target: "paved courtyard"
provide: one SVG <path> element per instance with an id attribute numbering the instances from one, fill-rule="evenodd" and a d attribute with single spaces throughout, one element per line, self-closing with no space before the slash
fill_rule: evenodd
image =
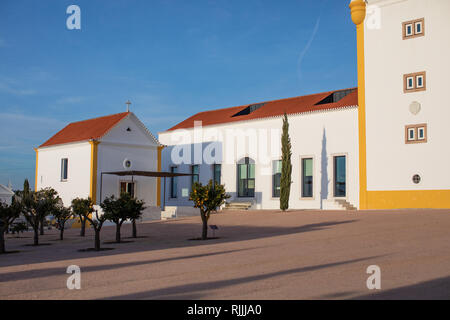
<path id="1" fill-rule="evenodd" d="M 123 239 L 130 242 L 119 244 L 102 244 L 114 250 L 98 252 L 81 252 L 77 250 L 93 247 L 93 235 L 90 229 L 84 239 L 79 237 L 79 230 L 66 230 L 66 240 L 59 242 L 56 230 L 47 231 L 40 241 L 47 244 L 39 247 L 26 246 L 32 242 L 32 233 L 24 233 L 20 239 L 8 234 L 6 245 L 9 251 L 21 251 L 0 256 L 0 299 L 397 299 L 450 299 L 450 210 L 348 211 L 325 212 L 312 210 L 283 213 L 272 211 L 229 212 L 213 215 L 209 223 L 218 225 L 217 239 L 205 241 L 188 240 L 201 235 L 200 217 L 138 224 L 138 239 Z M 367 268 L 370 264 L 381 267 L 381 290 L 371 291 L 366 288 Z M 81 269 L 81 290 L 68 290 L 65 284 L 69 275 L 65 272 L 69 265 L 78 265 Z M 105 227 L 102 233 L 102 242 L 114 241 L 114 227 Z M 123 225 L 123 238 L 131 235 L 131 225 Z"/>

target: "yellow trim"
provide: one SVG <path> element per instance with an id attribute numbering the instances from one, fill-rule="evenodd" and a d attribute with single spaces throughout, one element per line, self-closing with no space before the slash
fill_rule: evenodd
<path id="1" fill-rule="evenodd" d="M 403 190 L 401 191 L 368 191 L 367 196 L 368 208 L 373 209 L 392 209 L 415 208 L 437 208 L 446 209 L 450 208 L 450 190 L 410 190 L 412 191 Z"/>
<path id="2" fill-rule="evenodd" d="M 88 142 L 91 144 L 91 149 L 90 170 L 90 191 L 89 195 L 92 200 L 94 204 L 96 204 L 97 184 L 97 173 L 98 151 L 98 147 L 99 141 L 92 140 Z"/>
<path id="3" fill-rule="evenodd" d="M 39 150 L 36 148 L 34 148 L 34 150 L 36 153 L 36 157 L 35 174 L 35 191 L 39 190 L 37 189 L 38 177 L 38 154 Z"/>
<path id="4" fill-rule="evenodd" d="M 157 168 L 158 172 L 160 172 L 162 167 L 162 151 L 164 148 L 164 146 L 158 146 L 157 164 Z M 161 206 L 161 178 L 157 178 L 157 206 Z"/>
<path id="5" fill-rule="evenodd" d="M 358 124 L 359 146 L 359 182 L 360 190 L 359 194 L 360 202 L 359 209 L 368 209 L 367 194 L 367 179 L 366 128 L 365 88 L 365 78 L 364 45 L 364 21 L 366 13 L 366 3 L 362 0 L 355 0 L 350 3 L 352 21 L 356 24 L 357 34 L 357 59 L 358 81 Z"/>

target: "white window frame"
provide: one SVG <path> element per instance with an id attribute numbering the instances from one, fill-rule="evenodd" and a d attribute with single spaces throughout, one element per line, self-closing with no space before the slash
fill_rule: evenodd
<path id="1" fill-rule="evenodd" d="M 299 188 L 300 194 L 300 199 L 303 200 L 315 200 L 315 196 L 316 194 L 315 190 L 316 186 L 316 179 L 315 168 L 316 164 L 315 157 L 314 155 L 301 155 L 300 157 L 300 161 L 299 170 L 300 168 L 299 176 L 300 184 Z M 313 182 L 312 195 L 312 197 L 303 197 L 302 186 L 303 188 L 303 169 L 302 165 L 303 163 L 303 159 L 312 159 Z"/>
<path id="2" fill-rule="evenodd" d="M 415 29 L 415 25 L 412 23 L 410 23 L 405 25 L 405 34 L 407 37 L 412 36 L 414 35 Z M 408 31 L 408 27 L 410 27 L 411 32 L 409 34 Z"/>
<path id="3" fill-rule="evenodd" d="M 416 139 L 416 132 L 415 128 L 408 128 L 408 138 L 407 136 L 408 141 L 415 141 Z M 411 139 L 411 134 L 410 136 L 411 131 L 413 133 L 413 137 Z"/>
<path id="4" fill-rule="evenodd" d="M 417 75 L 415 80 L 416 82 L 416 88 L 423 88 L 424 86 L 424 76 L 422 75 Z M 419 85 L 419 79 L 421 79 L 421 85 Z"/>
<path id="5" fill-rule="evenodd" d="M 417 130 L 417 140 L 425 140 L 425 127 L 418 127 Z M 422 137 L 420 133 L 420 132 L 422 132 Z"/>
<path id="6" fill-rule="evenodd" d="M 61 158 L 61 182 L 65 182 L 68 181 L 68 159 L 67 157 L 65 158 Z M 63 167 L 63 163 L 66 159 L 66 169 L 67 175 L 64 179 L 63 174 L 64 170 Z"/>
<path id="7" fill-rule="evenodd" d="M 134 198 L 137 198 L 137 181 L 135 180 L 124 179 L 120 179 L 118 185 L 118 195 L 120 198 L 121 190 L 121 184 L 124 183 L 133 183 L 134 185 Z"/>
<path id="8" fill-rule="evenodd" d="M 407 86 L 407 90 L 410 90 L 415 88 L 414 83 L 414 77 L 410 76 L 412 77 L 408 77 L 406 78 Z M 410 79 L 412 82 L 411 86 L 410 84 Z"/>
<path id="9" fill-rule="evenodd" d="M 331 189 L 332 199 L 339 199 L 348 200 L 349 198 L 349 170 L 348 172 L 349 164 L 349 157 L 348 153 L 336 153 L 330 155 L 332 161 L 331 164 L 331 180 L 330 178 L 331 184 Z M 346 160 L 346 196 L 344 197 L 335 196 L 334 188 L 335 184 L 335 174 L 334 169 L 335 171 L 334 164 L 334 158 L 340 156 L 345 156 Z"/>
<path id="10" fill-rule="evenodd" d="M 422 21 L 418 21 L 414 23 L 414 34 L 419 35 L 423 33 L 423 23 Z M 420 32 L 417 31 L 417 26 L 420 25 Z"/>

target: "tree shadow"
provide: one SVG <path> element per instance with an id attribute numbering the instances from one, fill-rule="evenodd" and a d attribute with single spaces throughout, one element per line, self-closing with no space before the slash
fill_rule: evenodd
<path id="1" fill-rule="evenodd" d="M 239 285 L 246 283 L 264 280 L 276 277 L 294 274 L 314 271 L 363 261 L 380 257 L 378 256 L 373 256 L 356 259 L 336 262 L 312 266 L 303 267 L 291 269 L 258 275 L 216 281 L 200 283 L 193 283 L 168 287 L 154 290 L 123 295 L 108 297 L 104 299 L 116 299 L 120 300 L 137 299 L 170 299 L 174 296 L 187 293 L 194 294 L 200 293 L 209 290 L 215 290 L 235 285 Z"/>
<path id="2" fill-rule="evenodd" d="M 326 131 L 324 127 L 323 132 L 322 144 L 321 155 L 321 179 L 320 200 L 320 209 L 323 209 L 323 201 L 327 200 L 328 198 L 328 188 L 330 180 L 329 181 L 328 172 L 328 165 L 327 146 L 327 142 Z"/>
<path id="3" fill-rule="evenodd" d="M 260 248 L 258 247 L 254 247 L 252 248 L 230 250 L 213 252 L 198 254 L 181 256 L 159 259 L 148 260 L 131 262 L 110 264 L 105 265 L 89 266 L 82 267 L 82 271 L 83 273 L 118 269 L 123 268 L 144 265 L 148 265 L 165 262 L 189 259 L 193 259 L 219 255 L 252 250 Z M 4 282 L 22 280 L 26 280 L 49 277 L 60 274 L 65 273 L 64 268 L 48 268 L 44 269 L 24 271 L 10 272 L 4 274 L 0 274 L 0 282 Z M 80 249 L 84 252 L 90 252 L 95 250 L 91 248 L 89 249 Z M 111 250 L 115 248 L 102 248 L 101 251 Z"/>
<path id="4" fill-rule="evenodd" d="M 71 238 L 70 241 L 53 242 L 51 248 L 45 248 L 46 246 L 33 247 L 34 251 L 15 256 L 15 260 L 11 259 L 0 261 L 0 266 L 9 266 L 75 259 L 90 257 L 122 254 L 126 253 L 143 252 L 148 252 L 154 250 L 159 250 L 207 245 L 213 245 L 279 236 L 293 234 L 317 231 L 341 225 L 355 222 L 356 220 L 333 221 L 288 227 L 274 226 L 242 226 L 238 225 L 224 226 L 216 233 L 216 238 L 213 242 L 209 241 L 190 241 L 186 239 L 194 238 L 200 234 L 201 228 L 201 223 L 196 224 L 190 223 L 183 223 L 182 220 L 176 222 L 167 223 L 163 221 L 145 224 L 141 224 L 140 233 L 148 238 L 135 239 L 134 243 L 125 243 L 113 251 L 97 253 L 91 253 L 87 256 L 78 250 L 92 246 L 94 241 L 93 237 L 92 230 L 88 229 L 85 238 Z M 110 237 L 115 238 L 115 227 L 105 227 L 102 231 L 102 238 Z M 123 233 L 131 233 L 131 225 L 123 225 Z M 10 249 L 15 249 L 10 240 Z M 74 230 L 71 232 L 78 232 L 78 230 Z"/>

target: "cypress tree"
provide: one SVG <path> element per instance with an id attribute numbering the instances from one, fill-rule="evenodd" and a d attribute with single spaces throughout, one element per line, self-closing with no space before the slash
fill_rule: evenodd
<path id="1" fill-rule="evenodd" d="M 292 156 L 291 148 L 291 144 L 289 134 L 289 125 L 287 115 L 285 112 L 283 120 L 282 135 L 281 141 L 282 149 L 282 166 L 281 170 L 280 193 L 280 209 L 285 212 L 289 207 L 289 202 L 291 183 L 291 175 L 292 171 L 291 154 Z"/>

